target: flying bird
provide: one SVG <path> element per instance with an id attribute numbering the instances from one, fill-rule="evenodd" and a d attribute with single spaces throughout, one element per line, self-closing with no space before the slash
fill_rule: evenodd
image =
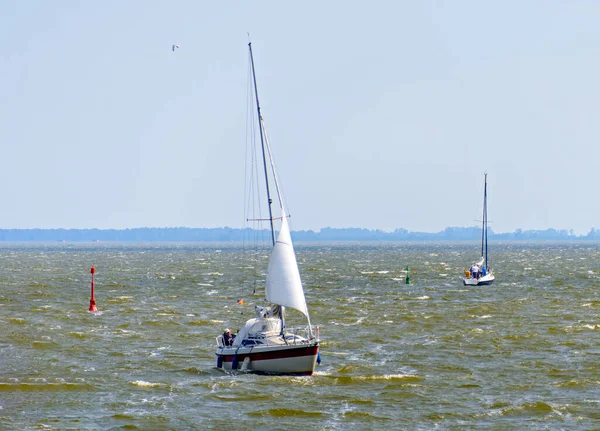
<path id="1" fill-rule="evenodd" d="M 173 52 L 180 47 L 179 45 L 175 44 L 173 45 L 172 46 L 172 50 Z"/>

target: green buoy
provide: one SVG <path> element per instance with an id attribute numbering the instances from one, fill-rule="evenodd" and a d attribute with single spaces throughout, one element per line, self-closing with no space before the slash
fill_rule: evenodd
<path id="1" fill-rule="evenodd" d="M 405 284 L 411 284 L 410 281 L 409 268 L 407 265 L 406 270 L 406 275 Z"/>

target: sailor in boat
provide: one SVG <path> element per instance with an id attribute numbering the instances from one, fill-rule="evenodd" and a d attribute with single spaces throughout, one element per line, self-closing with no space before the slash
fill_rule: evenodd
<path id="1" fill-rule="evenodd" d="M 235 335 L 232 335 L 230 329 L 228 328 L 226 328 L 223 334 L 223 342 L 225 346 L 231 346 L 235 337 Z"/>

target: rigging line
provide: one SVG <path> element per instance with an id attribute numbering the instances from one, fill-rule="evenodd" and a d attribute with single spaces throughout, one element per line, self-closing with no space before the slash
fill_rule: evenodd
<path id="1" fill-rule="evenodd" d="M 253 210 L 252 214 L 254 217 L 257 213 L 257 209 L 256 206 L 258 206 L 258 214 L 262 214 L 261 204 L 261 200 L 256 198 L 258 197 L 260 192 L 259 168 L 258 153 L 260 151 L 257 147 L 255 114 L 256 115 L 254 103 L 253 102 L 251 108 L 253 119 L 251 122 L 252 129 L 251 134 L 252 132 L 252 173 L 253 187 L 251 191 L 251 195 L 253 206 Z M 252 85 L 252 74 L 249 77 L 249 91 L 251 95 L 253 90 Z"/>
<path id="2" fill-rule="evenodd" d="M 268 192 L 263 188 L 263 184 L 260 179 L 261 173 L 261 162 L 260 162 L 262 147 L 258 145 L 257 132 L 257 125 L 256 121 L 252 121 L 253 153 L 252 151 L 253 159 L 252 158 L 253 166 L 253 181 L 252 183 L 253 187 L 251 193 L 253 206 L 252 209 L 252 218 L 260 218 L 263 213 L 262 206 L 263 202 L 260 197 Z M 263 225 L 260 223 L 252 227 L 254 230 L 254 249 L 256 250 L 260 247 L 264 248 L 267 242 Z M 256 114 L 255 106 L 252 106 L 253 115 Z M 251 84 L 250 85 L 251 92 L 252 91 Z M 255 271 L 259 271 L 257 267 Z M 255 276 L 259 276 L 257 272 Z"/>
<path id="3" fill-rule="evenodd" d="M 249 87 L 247 84 L 246 99 L 246 111 L 245 138 L 245 152 L 244 175 L 244 181 L 245 179 L 244 188 L 244 215 L 247 214 L 249 203 L 249 193 L 248 189 L 250 185 L 247 182 L 249 177 L 248 172 L 248 163 L 250 151 L 251 150 L 250 145 L 251 141 L 249 133 L 249 130 L 251 126 L 251 122 L 249 120 L 250 110 L 252 105 L 250 103 L 250 94 Z M 250 65 L 248 65 L 247 77 L 250 73 Z M 245 235 L 242 236 L 245 238 Z"/>
<path id="4" fill-rule="evenodd" d="M 262 262 L 265 258 L 264 250 L 272 246 L 271 239 L 272 231 L 260 221 L 253 222 L 252 229 L 253 229 L 255 258 L 254 265 L 254 285 L 253 294 L 256 294 L 257 285 L 264 283 L 264 278 L 260 268 L 262 268 Z M 261 171 L 260 153 L 261 151 L 255 131 L 254 136 L 254 172 L 255 176 L 253 197 L 254 208 L 253 215 L 259 219 L 265 213 L 262 209 L 263 201 L 260 197 L 265 195 L 264 184 L 260 181 Z M 268 218 L 263 220 L 272 223 L 272 221 Z M 252 123 L 256 126 L 255 122 Z M 265 257 L 268 259 L 268 255 Z"/>
<path id="5" fill-rule="evenodd" d="M 255 106 L 253 102 L 253 80 L 251 59 L 249 53 L 247 81 L 247 92 L 246 96 L 247 100 L 246 108 L 247 118 L 246 117 L 247 130 L 246 137 L 248 146 L 245 167 L 245 178 L 247 182 L 245 189 L 245 196 L 246 202 L 244 208 L 245 220 L 250 216 L 262 215 L 262 201 L 258 198 L 261 194 L 261 190 L 259 178 L 260 174 L 258 158 L 260 150 L 257 146 L 257 136 L 255 116 Z M 245 228 L 243 236 L 244 240 L 244 247 L 247 257 L 246 273 L 250 279 L 250 284 L 253 288 L 252 294 L 256 294 L 256 290 L 259 280 L 259 271 L 257 261 L 257 250 L 266 246 L 265 233 L 261 224 L 255 225 L 250 225 L 244 221 Z"/>
<path id="6" fill-rule="evenodd" d="M 488 218 L 487 197 L 487 171 L 485 174 L 484 199 L 485 213 L 485 221 L 486 225 L 485 234 L 485 244 L 486 250 L 485 248 L 486 256 L 485 255 L 486 262 L 486 268 L 492 267 L 491 266 L 489 261 L 488 250 L 488 222 L 489 224 Z"/>
<path id="7" fill-rule="evenodd" d="M 270 160 L 273 177 L 280 206 L 283 215 L 285 209 L 289 209 L 288 203 L 287 203 L 282 182 L 278 174 L 278 172 L 275 166 L 274 159 L 266 126 L 266 123 L 263 118 L 263 128 L 265 140 Z M 291 223 L 290 214 L 284 214 L 288 219 L 290 231 L 292 226 Z"/>
<path id="8" fill-rule="evenodd" d="M 248 44 L 250 55 L 250 59 L 252 67 L 255 97 L 257 109 L 258 123 L 261 141 L 263 159 L 263 163 L 265 176 L 265 184 L 267 193 L 267 197 L 269 213 L 269 216 L 272 220 L 272 211 L 271 204 L 272 200 L 270 195 L 268 173 L 266 162 L 266 159 L 263 136 L 263 129 L 262 124 L 263 120 L 260 108 L 257 85 L 255 69 L 253 59 L 253 55 L 252 50 L 251 43 Z M 272 244 L 275 245 L 275 234 L 273 224 L 271 220 L 271 230 Z"/>
<path id="9" fill-rule="evenodd" d="M 483 207 L 482 224 L 482 228 L 481 247 L 481 255 L 483 258 L 484 254 L 484 248 L 485 228 L 485 185 L 484 187 L 484 200 Z"/>
<path id="10" fill-rule="evenodd" d="M 252 172 L 253 186 L 251 193 L 252 199 L 252 216 L 255 217 L 258 213 L 259 217 L 262 213 L 262 200 L 258 198 L 260 196 L 261 190 L 259 178 L 260 172 L 259 151 L 256 138 L 256 125 L 255 121 L 252 121 L 253 129 L 253 145 L 252 160 L 253 168 Z M 257 258 L 257 250 L 264 245 L 265 240 L 261 222 L 247 226 L 252 229 L 251 234 L 253 238 L 253 248 L 254 252 L 253 269 L 253 294 L 256 294 L 256 292 L 259 280 L 259 272 Z"/>
<path id="11" fill-rule="evenodd" d="M 280 207 L 282 212 L 282 216 L 284 216 L 285 209 L 284 204 L 282 198 L 282 193 L 280 185 L 279 179 L 276 168 L 274 162 L 271 148 L 270 143 L 267 132 L 266 127 L 263 119 L 263 129 L 265 140 L 265 142 L 269 158 L 271 169 L 273 174 L 273 178 Z"/>
<path id="12" fill-rule="evenodd" d="M 247 83 L 246 95 L 245 137 L 244 178 L 244 188 L 243 215 L 246 216 L 250 204 L 249 199 L 250 195 L 249 190 L 250 185 L 248 172 L 251 147 L 251 136 L 248 131 L 251 127 L 251 123 L 249 120 L 251 105 L 249 101 L 250 97 L 249 85 Z M 247 233 L 245 229 L 242 230 L 242 249 L 243 255 L 242 262 L 244 278 L 248 277 L 248 268 L 250 260 L 246 242 L 250 240 L 247 236 Z M 247 77 L 247 82 L 249 83 L 250 66 L 248 62 Z M 243 223 L 242 226 L 245 227 L 247 223 Z"/>
<path id="13" fill-rule="evenodd" d="M 258 179 L 258 172 L 256 156 L 257 151 L 256 146 L 256 123 L 254 119 L 255 107 L 253 102 L 252 71 L 250 57 L 248 62 L 246 102 L 247 113 L 247 132 L 246 136 L 248 144 L 248 150 L 245 165 L 246 172 L 245 179 L 247 182 L 245 189 L 245 195 L 246 201 L 244 211 L 245 218 L 250 214 L 256 214 L 256 202 Z M 251 251 L 257 249 L 258 239 L 256 233 L 251 230 L 245 232 L 244 237 L 248 240 L 247 247 Z M 256 264 L 252 265 L 249 258 L 251 272 L 250 270 L 249 274 L 252 280 L 256 279 L 257 269 Z M 260 201 L 257 202 L 259 206 L 258 210 L 260 214 Z M 250 229 L 251 227 L 244 223 L 245 227 Z M 254 286 L 254 294 L 256 289 Z"/>

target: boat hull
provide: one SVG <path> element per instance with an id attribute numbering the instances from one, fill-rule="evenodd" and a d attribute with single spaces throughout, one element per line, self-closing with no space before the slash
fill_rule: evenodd
<path id="1" fill-rule="evenodd" d="M 216 352 L 217 358 L 217 367 L 227 371 L 241 370 L 250 372 L 266 374 L 311 375 L 313 374 L 319 351 L 319 346 L 318 342 L 297 345 L 232 347 L 219 347 Z"/>
<path id="2" fill-rule="evenodd" d="M 493 283 L 495 279 L 494 275 L 492 274 L 488 274 L 477 279 L 478 278 L 470 278 L 462 277 L 464 285 L 476 286 L 485 285 L 489 285 Z"/>

